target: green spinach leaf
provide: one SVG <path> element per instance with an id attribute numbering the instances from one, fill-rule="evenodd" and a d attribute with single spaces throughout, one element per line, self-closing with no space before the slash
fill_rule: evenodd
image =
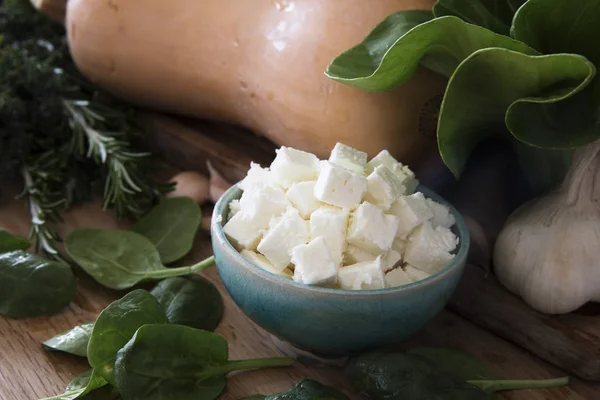
<path id="1" fill-rule="evenodd" d="M 360 391 L 375 399 L 400 400 L 489 400 L 491 396 L 463 380 L 457 379 L 436 369 L 435 365 L 424 357 L 414 354 L 393 353 L 385 354 L 372 353 L 352 358 L 346 367 L 346 376 Z"/>
<path id="2" fill-rule="evenodd" d="M 175 268 L 166 268 L 161 262 L 159 253 L 151 242 L 143 236 L 135 232 L 120 230 L 86 229 L 81 229 L 71 232 L 67 237 L 65 243 L 66 250 L 77 264 L 99 283 L 109 288 L 119 290 L 127 289 L 141 282 L 191 274 L 214 264 L 214 258 L 211 257 L 192 266 Z"/>
<path id="3" fill-rule="evenodd" d="M 63 394 L 42 399 L 40 400 L 71 400 L 81 398 L 93 391 L 107 385 L 107 381 L 98 375 L 95 370 L 90 369 L 76 377 L 69 383 Z"/>
<path id="4" fill-rule="evenodd" d="M 164 200 L 138 221 L 132 230 L 146 237 L 154 244 L 160 255 L 161 261 L 166 264 L 176 261 L 186 255 L 192 248 L 193 242 L 201 222 L 202 216 L 200 208 L 194 201 L 186 197 L 177 197 Z"/>
<path id="5" fill-rule="evenodd" d="M 309 379 L 304 379 L 299 382 L 287 392 L 259 397 L 255 396 L 245 399 L 246 400 L 254 398 L 256 399 L 273 400 L 350 400 L 347 396 L 341 392 L 329 386 L 324 385 L 316 381 Z"/>
<path id="6" fill-rule="evenodd" d="M 445 349 L 426 348 L 424 349 L 415 349 L 406 353 L 373 353 L 361 355 L 350 360 L 345 371 L 347 377 L 359 390 L 376 399 L 399 400 L 407 399 L 416 400 L 482 400 L 491 399 L 496 391 L 554 387 L 568 385 L 568 378 L 563 378 L 540 380 L 505 380 L 493 379 L 487 369 L 471 357 L 456 351 Z"/>
<path id="7" fill-rule="evenodd" d="M 78 325 L 71 329 L 43 342 L 43 346 L 48 350 L 55 351 L 59 351 L 83 357 L 87 357 L 87 348 L 94 324 L 95 323 L 85 323 L 87 324 Z"/>
<path id="8" fill-rule="evenodd" d="M 208 331 L 214 331 L 219 324 L 223 315 L 224 307 L 222 298 L 217 288 L 209 281 L 198 275 L 191 275 L 184 277 L 178 277 L 166 279 L 160 282 L 151 292 L 165 309 L 167 317 L 170 323 L 180 325 L 184 325 Z"/>
<path id="9" fill-rule="evenodd" d="M 48 260 L 36 255 L 19 250 L 0 254 L 0 314 L 13 318 L 26 318 L 51 315 L 59 312 L 69 305 L 75 296 L 76 288 L 75 278 L 69 266 L 59 262 Z"/>
<path id="10" fill-rule="evenodd" d="M 87 350 L 87 355 L 89 363 L 99 375 L 114 386 L 114 372 L 117 353 L 134 335 L 138 328 L 146 324 L 167 324 L 168 320 L 163 309 L 154 296 L 142 289 L 137 289 L 127 294 L 120 299 L 113 302 L 100 313 L 93 327 Z"/>
<path id="11" fill-rule="evenodd" d="M 18 250 L 26 250 L 32 245 L 28 239 L 21 236 L 11 234 L 11 233 L 0 227 L 0 253 Z"/>
<path id="12" fill-rule="evenodd" d="M 115 372 L 116 386 L 124 400 L 135 400 L 139 399 L 150 400 L 213 400 L 224 390 L 227 374 L 236 370 L 271 367 L 288 366 L 294 362 L 288 357 L 250 360 L 229 361 L 227 342 L 220 335 L 180 325 L 143 325 L 134 336 L 118 353 Z"/>
<path id="13" fill-rule="evenodd" d="M 410 16 L 404 11 L 388 17 L 375 28 L 363 42 L 339 55 L 330 63 L 325 73 L 330 78 L 342 83 L 370 91 L 380 91 L 389 90 L 407 81 L 416 71 L 420 64 L 447 77 L 451 76 L 460 63 L 476 51 L 488 47 L 499 47 L 530 55 L 539 54 L 535 50 L 523 43 L 501 35 L 496 34 L 484 28 L 470 24 L 454 16 L 445 16 L 421 23 L 422 19 L 416 19 L 414 27 L 406 32 L 405 23 L 397 23 Z"/>
<path id="14" fill-rule="evenodd" d="M 438 0 L 433 7 L 433 13 L 437 17 L 453 15 L 473 24 L 486 28 L 494 32 L 504 35 L 509 35 L 512 21 L 514 15 L 517 10 L 526 0 Z"/>
<path id="15" fill-rule="evenodd" d="M 461 351 L 447 348 L 423 347 L 409 349 L 408 354 L 418 355 L 427 359 L 434 364 L 440 369 L 447 373 L 451 374 L 459 379 L 466 380 L 491 380 L 496 378 L 491 372 L 474 357 Z"/>

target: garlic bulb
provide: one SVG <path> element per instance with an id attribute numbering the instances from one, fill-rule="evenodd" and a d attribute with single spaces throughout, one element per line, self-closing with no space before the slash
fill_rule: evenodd
<path id="1" fill-rule="evenodd" d="M 600 141 L 577 150 L 570 169 L 562 185 L 556 190 L 522 205 L 509 217 L 495 243 L 493 259 L 495 272 L 500 281 L 507 289 L 523 298 L 525 302 L 538 311 L 549 314 L 561 314 L 571 312 L 590 301 L 600 301 Z"/>

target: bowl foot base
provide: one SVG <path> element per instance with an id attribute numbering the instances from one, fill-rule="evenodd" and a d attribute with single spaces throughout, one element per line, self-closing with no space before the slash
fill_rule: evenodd
<path id="1" fill-rule="evenodd" d="M 316 366 L 322 365 L 323 366 L 332 366 L 343 367 L 346 363 L 349 357 L 348 356 L 326 355 L 318 354 L 298 348 L 289 343 L 280 339 L 273 335 L 270 335 L 273 342 L 277 349 L 287 356 L 292 358 L 305 365 Z"/>

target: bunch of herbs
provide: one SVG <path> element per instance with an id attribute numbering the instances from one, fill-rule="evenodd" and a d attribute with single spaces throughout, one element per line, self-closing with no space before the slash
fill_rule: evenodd
<path id="1" fill-rule="evenodd" d="M 58 258 L 55 242 L 60 239 L 51 224 L 61 221 L 61 213 L 73 205 L 88 200 L 96 193 L 103 193 L 103 208 L 114 208 L 118 217 L 140 217 L 172 186 L 154 181 L 148 161 L 149 154 L 135 150 L 135 142 L 141 131 L 135 122 L 135 111 L 129 106 L 118 101 L 97 89 L 80 74 L 70 56 L 63 27 L 37 12 L 27 0 L 0 0 L 0 132 L 0 180 L 16 179 L 22 183 L 22 198 L 28 201 L 32 225 L 31 235 L 35 240 L 37 248 Z"/>

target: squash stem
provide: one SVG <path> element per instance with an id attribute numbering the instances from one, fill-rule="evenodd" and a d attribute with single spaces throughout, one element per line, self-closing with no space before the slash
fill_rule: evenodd
<path id="1" fill-rule="evenodd" d="M 489 393 L 493 393 L 498 391 L 527 389 L 544 388 L 563 386 L 569 385 L 569 377 L 560 377 L 562 378 L 534 380 L 470 380 L 469 383 Z"/>

